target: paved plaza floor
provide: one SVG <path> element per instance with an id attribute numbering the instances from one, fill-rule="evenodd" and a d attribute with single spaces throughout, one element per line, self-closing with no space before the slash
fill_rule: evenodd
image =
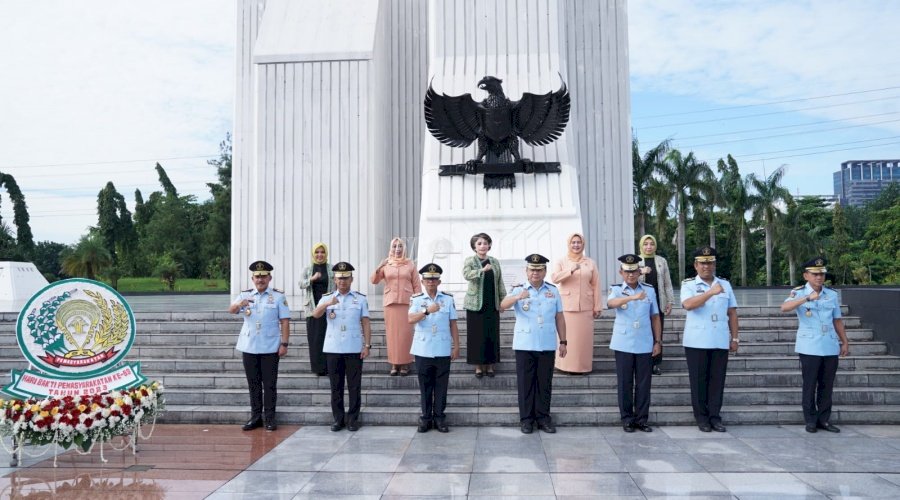
<path id="1" fill-rule="evenodd" d="M 0 469 L 0 497 L 84 499 L 163 498 L 187 499 L 398 498 L 742 498 L 900 498 L 900 426 L 845 425 L 840 434 L 807 434 L 802 426 L 730 426 L 726 433 L 702 433 L 695 427 L 656 427 L 652 433 L 625 434 L 619 427 L 560 427 L 558 433 L 524 435 L 512 427 L 452 428 L 450 433 L 417 433 L 414 427 L 363 427 L 357 432 L 332 432 L 325 426 L 282 426 L 274 434 L 259 430 L 244 433 L 235 425 L 158 425 L 150 440 L 141 442 L 139 454 L 105 448 L 105 464 L 96 452 L 86 456 L 70 451 L 60 456 L 54 469 L 52 458 L 28 458 L 21 467 Z"/>

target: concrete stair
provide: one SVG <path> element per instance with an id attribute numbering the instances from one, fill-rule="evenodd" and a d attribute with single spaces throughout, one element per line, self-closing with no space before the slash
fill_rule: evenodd
<path id="1" fill-rule="evenodd" d="M 238 423 L 247 419 L 249 403 L 240 355 L 233 347 L 241 319 L 223 312 L 195 312 L 191 313 L 137 313 L 137 337 L 128 359 L 141 362 L 145 375 L 166 384 L 168 409 L 161 421 L 172 423 Z M 730 357 L 723 415 L 726 423 L 801 423 L 799 362 L 793 348 L 797 321 L 793 314 L 784 314 L 775 307 L 739 307 L 742 344 L 739 353 Z M 885 344 L 875 340 L 872 331 L 862 327 L 858 317 L 844 316 L 853 355 L 841 360 L 836 382 L 834 423 L 900 423 L 900 358 L 888 355 Z M 517 423 L 516 381 L 512 350 L 513 315 L 504 312 L 501 322 L 501 363 L 496 366 L 497 377 L 476 379 L 470 366 L 464 363 L 466 327 L 464 319 L 459 320 L 464 359 L 452 362 L 447 417 L 456 425 L 513 425 Z M 585 375 L 554 375 L 553 410 L 555 420 L 562 425 L 618 424 L 613 353 L 608 349 L 614 313 L 607 311 L 595 322 L 593 374 Z M 418 416 L 418 388 L 416 376 L 389 377 L 384 342 L 384 326 L 380 312 L 373 311 L 373 351 L 364 364 L 362 420 L 365 424 L 414 425 Z M 304 322 L 298 312 L 292 319 L 292 345 L 288 356 L 281 361 L 279 379 L 279 421 L 283 423 L 330 424 L 329 379 L 310 374 Z M 664 375 L 654 377 L 650 420 L 657 424 L 693 424 L 688 381 L 681 339 L 684 317 L 680 308 L 666 319 Z M 0 315 L 0 370 L 26 369 L 27 365 L 15 341 L 15 315 Z"/>

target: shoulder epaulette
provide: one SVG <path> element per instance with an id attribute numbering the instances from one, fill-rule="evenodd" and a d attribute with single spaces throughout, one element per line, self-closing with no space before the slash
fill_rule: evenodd
<path id="1" fill-rule="evenodd" d="M 609 286 L 611 287 L 620 287 L 624 284 L 621 283 L 617 283 L 619 284 L 613 284 Z"/>
<path id="2" fill-rule="evenodd" d="M 546 285 L 552 288 L 556 288 L 558 287 L 554 284 L 547 282 L 545 282 Z"/>
<path id="3" fill-rule="evenodd" d="M 424 295 L 424 293 L 417 293 L 419 294 L 415 294 L 410 297 L 414 298 Z"/>
<path id="4" fill-rule="evenodd" d="M 645 287 L 654 288 L 652 284 L 644 282 L 643 282 L 639 284 L 643 287 Z"/>
<path id="5" fill-rule="evenodd" d="M 526 285 L 523 283 L 518 283 L 513 285 L 512 284 L 511 288 L 522 287 Z"/>
<path id="6" fill-rule="evenodd" d="M 692 277 L 689 277 L 691 278 L 686 278 L 681 282 L 685 282 L 692 281 L 696 278 Z"/>
<path id="7" fill-rule="evenodd" d="M 452 297 L 454 296 L 452 294 L 441 291 L 441 292 L 438 293 L 443 295 L 447 296 Z"/>
<path id="8" fill-rule="evenodd" d="M 336 293 L 336 291 L 331 291 L 333 292 L 329 292 L 322 295 L 322 297 L 324 297 L 332 295 Z"/>
<path id="9" fill-rule="evenodd" d="M 366 295 L 360 292 L 356 291 L 354 293 L 361 296 L 366 297 Z"/>
<path id="10" fill-rule="evenodd" d="M 284 291 L 276 288 L 273 288 L 273 291 L 284 294 Z"/>
<path id="11" fill-rule="evenodd" d="M 728 280 L 724 278 L 720 277 L 717 276 L 716 278 L 721 281 L 729 282 L 728 281 Z"/>
<path id="12" fill-rule="evenodd" d="M 244 292 L 252 292 L 253 290 L 253 288 L 250 289 L 242 290 L 241 289 L 242 294 Z"/>
<path id="13" fill-rule="evenodd" d="M 804 286 L 806 285 L 802 285 L 798 286 L 792 289 L 795 290 L 800 290 L 806 287 Z"/>

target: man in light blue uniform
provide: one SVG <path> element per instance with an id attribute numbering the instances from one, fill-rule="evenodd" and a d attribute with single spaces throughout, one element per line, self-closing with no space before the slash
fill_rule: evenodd
<path id="1" fill-rule="evenodd" d="M 699 428 L 703 432 L 725 432 L 726 428 L 721 422 L 720 412 L 722 404 L 729 351 L 736 353 L 740 342 L 737 312 L 737 302 L 731 286 L 726 280 L 715 276 L 716 262 L 716 250 L 706 244 L 694 251 L 694 267 L 698 275 L 682 282 L 680 294 L 682 305 L 686 312 L 683 341 L 691 388 L 691 398 L 694 415 Z"/>
<path id="2" fill-rule="evenodd" d="M 230 314 L 239 314 L 243 316 L 244 322 L 235 348 L 242 353 L 242 359 L 248 383 L 251 407 L 251 418 L 241 427 L 245 432 L 265 425 L 267 431 L 274 431 L 277 427 L 276 421 L 277 379 L 279 361 L 280 357 L 286 355 L 290 336 L 290 311 L 283 291 L 268 287 L 272 279 L 271 272 L 274 266 L 264 261 L 256 261 L 250 265 L 254 288 L 242 291 L 232 302 L 229 308 Z"/>
<path id="3" fill-rule="evenodd" d="M 516 320 L 514 330 L 513 347 L 516 359 L 517 382 L 521 432 L 531 434 L 536 421 L 539 430 L 549 433 L 556 432 L 550 413 L 553 371 L 558 338 L 559 357 L 565 357 L 567 350 L 566 329 L 561 298 L 558 289 L 553 285 L 545 282 L 547 257 L 537 254 L 532 254 L 525 258 L 528 283 L 514 287 L 500 304 L 502 311 L 514 306 Z"/>
<path id="4" fill-rule="evenodd" d="M 649 412 L 652 369 L 652 357 L 661 352 L 661 335 L 660 314 L 655 291 L 651 285 L 639 282 L 641 257 L 633 254 L 626 254 L 618 258 L 624 283 L 611 286 L 607 300 L 608 307 L 616 312 L 610 348 L 614 351 L 616 363 L 618 403 L 624 432 L 632 433 L 636 429 L 650 433 L 652 429 L 647 423 Z"/>
<path id="5" fill-rule="evenodd" d="M 445 411 L 451 360 L 459 357 L 459 337 L 457 323 L 457 315 L 452 295 L 437 291 L 443 268 L 431 262 L 420 269 L 421 283 L 426 292 L 412 296 L 408 313 L 409 323 L 414 324 L 414 337 L 410 353 L 414 355 L 420 388 L 421 410 L 418 432 L 426 432 L 433 426 L 440 432 L 445 433 L 449 431 L 446 421 Z"/>
<path id="6" fill-rule="evenodd" d="M 354 267 L 346 262 L 338 262 L 332 269 L 337 291 L 323 295 L 311 316 L 319 318 L 326 314 L 327 326 L 323 350 L 326 356 L 326 362 L 331 391 L 331 402 L 333 417 L 332 431 L 337 432 L 345 426 L 352 432 L 359 429 L 359 415 L 361 404 L 361 376 L 363 361 L 369 355 L 371 338 L 368 304 L 365 295 L 351 290 Z M 344 403 L 344 394 L 345 376 L 349 398 L 349 407 L 345 414 Z"/>
<path id="7" fill-rule="evenodd" d="M 849 343 L 841 317 L 839 297 L 834 290 L 824 287 L 827 261 L 822 257 L 817 257 L 803 264 L 805 270 L 803 276 L 807 283 L 792 290 L 789 296 L 781 306 L 783 312 L 796 311 L 798 319 L 798 328 L 795 350 L 799 356 L 803 383 L 802 394 L 802 406 L 807 432 L 814 433 L 819 429 L 836 433 L 841 431 L 829 422 L 832 406 L 832 395 L 839 357 L 849 355 Z"/>

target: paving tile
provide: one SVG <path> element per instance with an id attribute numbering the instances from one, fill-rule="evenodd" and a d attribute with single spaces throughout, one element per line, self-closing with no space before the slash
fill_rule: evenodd
<path id="1" fill-rule="evenodd" d="M 612 446 L 602 437 L 595 439 L 579 439 L 570 435 L 570 437 L 555 439 L 547 439 L 542 437 L 541 442 L 544 450 L 548 455 L 553 454 L 570 454 L 586 455 L 590 454 L 597 455 L 615 455 Z"/>
<path id="2" fill-rule="evenodd" d="M 205 497 L 205 500 L 245 500 L 251 493 L 252 492 L 239 492 L 217 491 Z M 296 493 L 261 492 L 259 493 L 252 493 L 252 497 L 256 500 L 291 500 L 296 497 Z M 166 498 L 172 498 L 170 492 L 166 492 Z"/>
<path id="3" fill-rule="evenodd" d="M 703 496 L 730 495 L 730 491 L 710 474 L 705 472 L 698 473 L 632 473 L 631 475 L 635 483 L 648 498 L 655 496 L 664 496 L 668 497 L 679 496 Z"/>
<path id="4" fill-rule="evenodd" d="M 880 473 L 882 474 L 878 474 L 878 476 L 893 483 L 897 485 L 900 485 L 900 473 L 894 474 L 896 473 Z"/>
<path id="5" fill-rule="evenodd" d="M 738 439 L 714 439 L 681 440 L 678 445 L 709 472 L 783 472 L 783 469 Z"/>
<path id="6" fill-rule="evenodd" d="M 832 497 L 883 497 L 900 498 L 900 486 L 875 474 L 865 473 L 794 473 L 796 477 L 810 485 L 820 492 Z"/>
<path id="7" fill-rule="evenodd" d="M 625 472 L 626 470 L 621 460 L 614 454 L 604 455 L 568 453 L 552 454 L 548 453 L 546 456 L 550 473 L 578 473 L 601 472 Z"/>
<path id="8" fill-rule="evenodd" d="M 819 453 L 814 455 L 778 454 L 771 454 L 766 457 L 780 467 L 786 472 L 866 472 L 865 468 L 854 461 L 850 455 L 842 454 Z"/>
<path id="9" fill-rule="evenodd" d="M 473 473 L 528 473 L 549 472 L 549 466 L 543 451 L 537 453 L 526 452 L 493 454 L 476 454 L 474 458 L 473 468 L 472 469 Z"/>
<path id="10" fill-rule="evenodd" d="M 587 493 L 612 497 L 641 495 L 641 491 L 629 475 L 624 473 L 555 473 L 551 475 L 555 492 L 558 496 L 563 495 L 583 495 Z"/>
<path id="11" fill-rule="evenodd" d="M 475 454 L 476 442 L 474 439 L 456 439 L 452 432 L 446 434 L 434 432 L 429 432 L 427 437 L 420 438 L 418 437 L 412 440 L 406 450 L 406 453 L 419 453 L 437 451 L 451 453 L 466 453 Z"/>
<path id="12" fill-rule="evenodd" d="M 298 472 L 292 471 L 288 472 L 266 471 L 244 471 L 218 489 L 216 493 L 225 493 L 229 492 L 238 493 L 285 493 L 296 494 L 309 480 L 315 474 L 311 472 Z"/>
<path id="13" fill-rule="evenodd" d="M 384 493 L 386 495 L 401 495 L 414 493 L 418 496 L 464 496 L 468 494 L 469 480 L 469 474 L 438 473 L 426 474 L 397 473 L 393 476 Z"/>
<path id="14" fill-rule="evenodd" d="M 847 429 L 869 437 L 878 438 L 900 438 L 900 425 L 854 425 L 850 426 L 843 426 L 841 430 Z"/>
<path id="15" fill-rule="evenodd" d="M 247 470 L 264 471 L 310 471 L 315 472 L 321 470 L 326 463 L 335 455 L 329 452 L 324 453 L 306 452 L 287 451 L 282 453 L 272 452 L 250 466 Z"/>
<path id="16" fill-rule="evenodd" d="M 377 453 L 400 454 L 404 453 L 410 445 L 411 438 L 384 439 L 380 438 L 376 439 L 357 438 L 355 437 L 350 439 L 341 447 L 339 451 L 345 453 Z"/>
<path id="17" fill-rule="evenodd" d="M 300 494 L 325 495 L 382 495 L 392 477 L 392 473 L 317 472 L 301 490 Z"/>
<path id="18" fill-rule="evenodd" d="M 789 473 L 712 473 L 713 477 L 727 488 L 732 494 L 742 498 L 760 498 L 767 497 L 772 498 L 805 497 L 809 498 L 824 497 L 821 492 Z"/>
<path id="19" fill-rule="evenodd" d="M 407 473 L 411 472 L 422 473 L 472 473 L 475 458 L 473 453 L 459 453 L 451 452 L 437 451 L 435 452 L 414 453 L 408 452 L 404 455 L 396 469 L 396 473 Z"/>
<path id="20" fill-rule="evenodd" d="M 732 432 L 733 429 L 741 426 L 734 426 L 728 427 L 728 431 L 724 433 L 714 432 L 716 433 L 705 433 L 700 431 L 698 426 L 673 426 L 659 427 L 658 430 L 663 432 L 667 436 L 672 439 L 695 439 L 699 438 L 706 439 L 732 439 L 736 436 Z"/>
<path id="21" fill-rule="evenodd" d="M 667 454 L 635 455 L 625 455 L 619 454 L 618 458 L 627 472 L 658 472 L 662 473 L 687 472 L 705 472 L 705 469 L 694 458 L 687 454 L 682 452 Z"/>
<path id="22" fill-rule="evenodd" d="M 510 474 L 482 473 L 473 473 L 470 478 L 469 491 L 470 499 L 477 495 L 488 496 L 494 495 L 499 496 L 514 496 L 547 495 L 552 497 L 554 493 L 553 483 L 549 473 Z"/>
<path id="23" fill-rule="evenodd" d="M 847 456 L 850 460 L 863 468 L 866 472 L 881 473 L 900 473 L 900 454 L 848 454 Z"/>
<path id="24" fill-rule="evenodd" d="M 402 454 L 386 453 L 369 453 L 347 452 L 341 452 L 336 454 L 322 467 L 321 471 L 336 472 L 354 472 L 359 471 L 392 473 L 396 470 L 403 456 Z"/>

